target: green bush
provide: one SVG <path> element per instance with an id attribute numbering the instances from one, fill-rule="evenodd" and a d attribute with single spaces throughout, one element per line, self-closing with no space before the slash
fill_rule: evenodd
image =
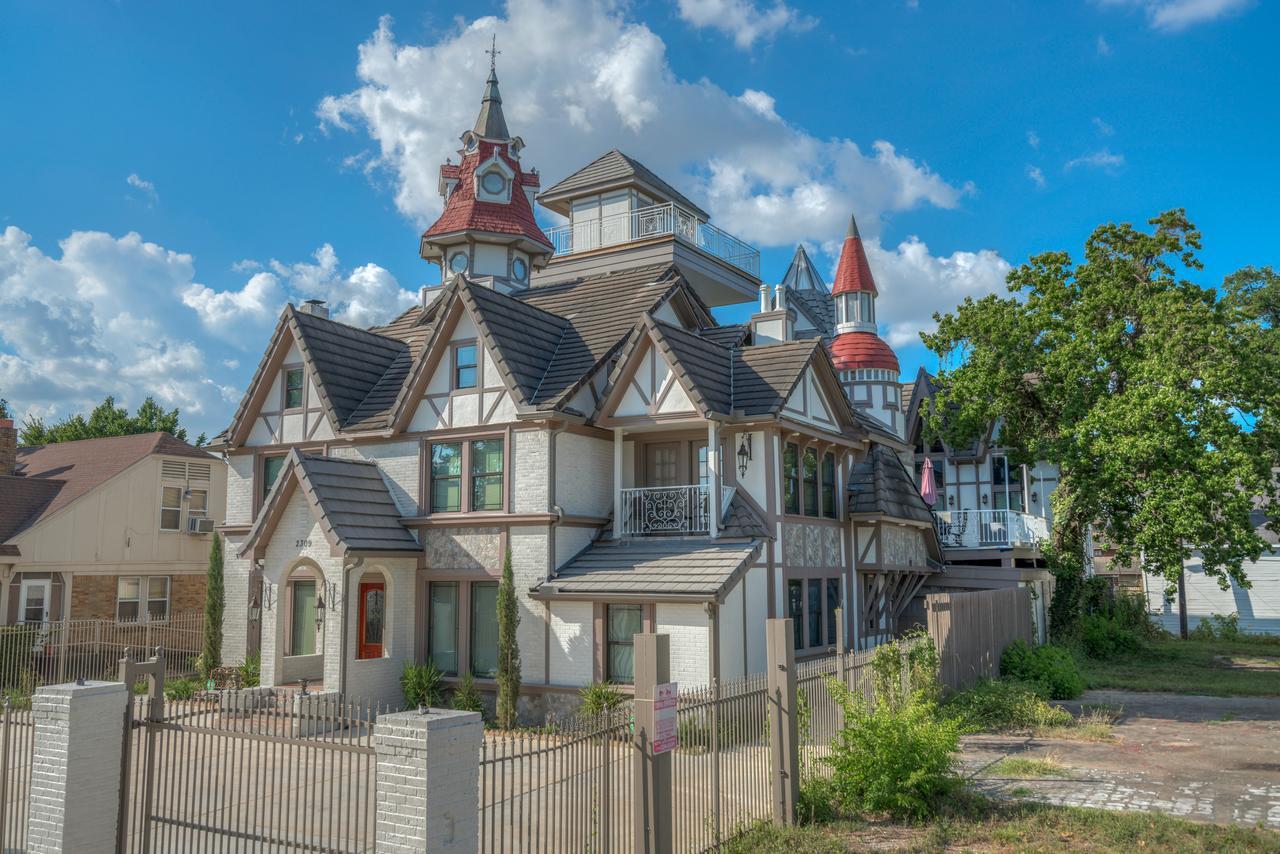
<path id="1" fill-rule="evenodd" d="M 1083 617 L 1080 623 L 1080 644 L 1086 656 L 1096 660 L 1106 660 L 1137 651 L 1141 646 L 1140 638 L 1134 631 L 1126 627 L 1117 619 L 1099 614 L 1091 614 Z"/>
<path id="2" fill-rule="evenodd" d="M 421 706 L 438 707 L 443 706 L 444 694 L 443 674 L 430 660 L 422 664 L 404 663 L 400 682 L 405 703 L 408 708 L 416 708 Z"/>
<path id="3" fill-rule="evenodd" d="M 177 701 L 192 699 L 200 688 L 201 682 L 194 678 L 183 678 L 166 681 L 164 688 L 164 694 L 167 699 Z"/>
<path id="4" fill-rule="evenodd" d="M 940 659 L 936 646 L 925 629 L 916 628 L 910 631 L 900 639 L 875 647 L 871 663 L 874 692 L 878 702 L 899 706 L 916 697 L 937 701 L 941 695 L 938 677 Z"/>
<path id="5" fill-rule="evenodd" d="M 943 708 L 944 713 L 958 722 L 964 733 L 988 731 L 1019 730 L 1071 725 L 1073 721 L 1071 714 L 1065 710 L 1046 702 L 1039 685 L 1005 679 L 979 682 L 971 688 L 952 697 Z"/>
<path id="6" fill-rule="evenodd" d="M 898 706 L 890 702 L 869 703 L 859 694 L 854 694 L 838 679 L 829 679 L 826 686 L 843 711 L 845 723 L 832 742 L 830 755 L 824 759 L 834 769 L 829 788 L 835 805 L 846 810 L 867 813 L 887 813 L 898 818 L 919 818 L 930 814 L 959 783 L 952 770 L 959 743 L 959 724 L 941 715 L 935 702 L 919 693 Z"/>
<path id="7" fill-rule="evenodd" d="M 799 797 L 796 807 L 797 821 L 802 824 L 825 824 L 835 820 L 840 816 L 836 807 L 836 797 L 831 780 L 819 777 L 803 780 L 799 788 Z"/>
<path id="8" fill-rule="evenodd" d="M 1196 627 L 1189 634 L 1189 639 L 1205 641 L 1214 640 L 1235 641 L 1241 638 L 1238 613 L 1234 612 L 1228 615 L 1214 613 L 1207 619 L 1202 619 Z"/>
<path id="9" fill-rule="evenodd" d="M 255 652 L 246 656 L 245 660 L 237 666 L 241 688 L 259 687 L 261 678 L 261 652 Z"/>
<path id="10" fill-rule="evenodd" d="M 594 682 L 584 688 L 580 689 L 579 694 L 581 699 L 580 714 L 589 717 L 595 717 L 607 712 L 613 711 L 625 702 L 626 696 L 611 683 L 607 682 Z"/>
<path id="11" fill-rule="evenodd" d="M 470 673 L 466 673 L 455 687 L 451 699 L 451 707 L 456 710 L 476 712 L 484 714 L 485 708 L 481 697 L 475 686 L 474 679 Z"/>
<path id="12" fill-rule="evenodd" d="M 1085 684 L 1074 658 L 1066 648 L 1052 644 L 1047 644 L 1034 647 L 1028 646 L 1024 641 L 1018 640 L 1007 646 L 1001 657 L 1000 669 L 1002 675 L 1034 684 L 1042 695 L 1049 699 L 1072 699 L 1084 692 Z"/>

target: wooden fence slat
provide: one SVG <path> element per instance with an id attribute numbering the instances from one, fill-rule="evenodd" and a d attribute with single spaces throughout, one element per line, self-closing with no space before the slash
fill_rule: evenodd
<path id="1" fill-rule="evenodd" d="M 1031 616 L 1032 601 L 1029 588 L 1017 587 L 965 593 L 930 594 L 926 596 L 926 623 L 930 634 L 938 648 L 940 659 L 940 682 L 955 690 L 963 690 L 982 678 L 995 678 L 999 676 L 999 661 L 1004 649 L 1016 639 L 1033 644 L 1034 628 Z"/>

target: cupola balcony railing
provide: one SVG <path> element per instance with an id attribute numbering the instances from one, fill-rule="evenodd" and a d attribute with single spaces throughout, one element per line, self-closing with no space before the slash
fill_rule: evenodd
<path id="1" fill-rule="evenodd" d="M 952 510 L 948 511 L 934 511 L 935 519 L 941 545 L 946 548 L 977 549 L 981 548 L 1036 547 L 1049 538 L 1049 524 L 1044 518 L 1013 510 Z"/>
<path id="2" fill-rule="evenodd" d="M 760 269 L 760 256 L 757 248 L 697 217 L 692 213 L 673 203 L 666 203 L 574 222 L 550 229 L 546 233 L 554 248 L 555 256 L 570 255 L 657 237 L 672 236 L 736 267 L 758 278 Z"/>

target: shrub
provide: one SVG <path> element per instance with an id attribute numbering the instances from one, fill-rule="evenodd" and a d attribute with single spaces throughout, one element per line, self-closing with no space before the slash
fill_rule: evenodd
<path id="1" fill-rule="evenodd" d="M 958 722 L 963 732 L 969 733 L 986 731 L 1019 730 L 1071 725 L 1073 721 L 1071 714 L 1062 708 L 1049 704 L 1039 692 L 1039 686 L 1012 680 L 980 681 L 971 688 L 951 698 L 943 709 L 944 713 Z"/>
<path id="2" fill-rule="evenodd" d="M 443 674 L 430 660 L 423 664 L 405 663 L 400 682 L 406 706 L 410 708 L 416 708 L 421 706 L 438 707 L 443 706 L 444 692 Z"/>
<path id="3" fill-rule="evenodd" d="M 1000 669 L 1002 675 L 1035 684 L 1039 692 L 1048 699 L 1073 699 L 1083 693 L 1085 683 L 1070 652 L 1061 646 L 1049 644 L 1031 647 L 1019 639 L 1006 647 L 1001 657 Z"/>
<path id="4" fill-rule="evenodd" d="M 626 696 L 611 683 L 607 682 L 594 682 L 584 688 L 580 689 L 579 693 L 581 700 L 580 713 L 586 716 L 595 717 L 620 707 L 626 701 Z"/>
<path id="5" fill-rule="evenodd" d="M 1091 614 L 1081 618 L 1080 629 L 1080 644 L 1087 657 L 1099 660 L 1105 660 L 1138 650 L 1141 646 L 1141 641 L 1135 632 L 1121 624 L 1117 619 L 1099 614 Z"/>
<path id="6" fill-rule="evenodd" d="M 913 629 L 900 639 L 875 647 L 871 663 L 874 692 L 878 703 L 900 706 L 917 697 L 936 701 L 941 693 L 937 677 L 940 660 L 935 644 L 924 629 Z"/>
<path id="7" fill-rule="evenodd" d="M 244 688 L 259 687 L 261 677 L 261 655 L 259 651 L 246 656 L 244 661 L 236 667 L 240 680 L 240 685 Z"/>
<path id="8" fill-rule="evenodd" d="M 1240 639 L 1239 616 L 1236 611 L 1228 615 L 1214 613 L 1207 619 L 1202 619 L 1193 631 L 1189 632 L 1189 639 L 1198 640 L 1215 640 L 1234 641 Z"/>
<path id="9" fill-rule="evenodd" d="M 836 797 L 831 780 L 819 777 L 803 780 L 799 788 L 799 797 L 796 807 L 797 821 L 802 824 L 823 824 L 831 822 L 838 818 L 838 812 L 836 808 Z"/>
<path id="10" fill-rule="evenodd" d="M 451 707 L 456 710 L 476 712 L 484 714 L 485 710 L 481 696 L 475 686 L 474 679 L 470 673 L 466 673 L 454 689 L 451 700 Z"/>
<path id="11" fill-rule="evenodd" d="M 829 789 L 837 806 L 851 811 L 889 814 L 895 817 L 923 818 L 935 809 L 941 799 L 958 785 L 951 768 L 959 743 L 959 723 L 940 715 L 935 701 L 917 694 L 898 706 L 890 702 L 867 703 L 863 697 L 850 691 L 840 680 L 830 679 L 827 683 L 830 694 L 843 709 L 844 724 L 831 744 L 831 754 L 825 759 L 834 769 Z"/>
<path id="12" fill-rule="evenodd" d="M 166 681 L 164 688 L 164 694 L 166 699 L 178 701 L 192 699 L 200 687 L 200 682 L 192 677 Z"/>

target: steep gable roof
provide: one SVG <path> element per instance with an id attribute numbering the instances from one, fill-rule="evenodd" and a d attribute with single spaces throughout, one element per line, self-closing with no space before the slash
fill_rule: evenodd
<path id="1" fill-rule="evenodd" d="M 916 522 L 932 527 L 934 516 L 920 495 L 919 489 L 899 457 L 890 447 L 877 443 L 872 443 L 866 456 L 853 467 L 848 486 L 849 512 L 856 515 L 875 515 Z"/>
<path id="2" fill-rule="evenodd" d="M 564 213 L 563 206 L 555 204 L 556 200 L 569 197 L 580 191 L 601 190 L 634 182 L 645 185 L 658 194 L 673 201 L 704 220 L 709 218 L 709 214 L 641 163 L 615 148 L 560 181 L 538 195 L 537 200 L 545 206 Z"/>
<path id="3" fill-rule="evenodd" d="M 289 500 L 297 490 L 301 490 L 335 553 L 364 552 L 419 552 L 420 547 L 400 521 L 402 513 L 396 505 L 376 463 L 301 453 L 295 449 L 290 452 L 284 469 L 277 478 L 259 515 L 240 550 L 240 555 L 244 556 L 269 541 Z"/>
<path id="4" fill-rule="evenodd" d="M 332 320 L 290 309 L 290 325 L 297 333 L 298 345 L 311 369 L 322 401 L 338 427 L 344 425 L 392 366 L 409 348 L 404 342 Z"/>

